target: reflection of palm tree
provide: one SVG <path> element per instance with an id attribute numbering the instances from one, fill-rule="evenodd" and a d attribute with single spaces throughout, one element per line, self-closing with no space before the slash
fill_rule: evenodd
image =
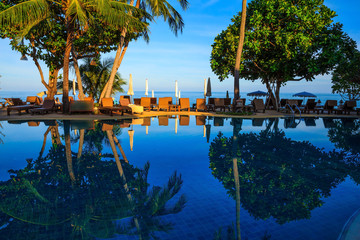
<path id="1" fill-rule="evenodd" d="M 68 239 L 81 237 L 83 239 L 108 238 L 117 233 L 126 234 L 136 234 L 145 239 L 156 231 L 164 231 L 170 228 L 171 224 L 158 221 L 157 216 L 181 211 L 184 206 L 184 195 L 172 206 L 164 208 L 168 201 L 177 194 L 181 187 L 182 182 L 181 177 L 175 173 L 170 179 L 168 184 L 164 187 L 153 187 L 152 191 L 146 191 L 149 185 L 147 179 L 149 164 L 147 164 L 144 170 L 135 168 L 130 164 L 122 162 L 117 154 L 115 160 L 108 159 L 109 154 L 101 154 L 85 151 L 80 156 L 65 149 L 70 143 L 69 131 L 70 131 L 69 123 L 65 121 L 64 128 L 66 145 L 53 145 L 45 157 L 40 157 L 34 161 L 28 161 L 28 166 L 24 169 L 16 171 L 11 171 L 13 178 L 5 182 L 0 182 L 0 235 L 4 237 L 11 236 L 11 238 L 26 239 L 52 238 L 52 236 L 63 236 Z M 76 166 L 76 172 L 72 171 L 73 177 L 69 178 L 67 170 L 70 156 L 72 165 Z M 139 219 L 138 228 L 134 229 L 133 225 L 129 225 L 128 219 Z M 106 155 L 106 162 L 102 159 Z M 18 229 L 23 229 L 19 233 Z"/>
<path id="2" fill-rule="evenodd" d="M 5 136 L 0 130 L 0 136 L 5 137 Z M 0 137 L 0 144 L 3 144 L 3 141 Z M 0 122 L 0 128 L 2 129 L 3 128 Z"/>
<path id="3" fill-rule="evenodd" d="M 258 134 L 252 133 L 244 133 L 239 135 L 235 153 L 238 167 L 242 207 L 249 211 L 255 218 L 266 219 L 273 216 L 279 223 L 283 223 L 298 219 L 309 218 L 311 210 L 322 205 L 321 198 L 330 196 L 330 190 L 343 181 L 347 174 L 346 165 L 343 161 L 343 154 L 335 151 L 327 152 L 314 146 L 308 142 L 297 142 L 285 137 L 284 131 L 272 132 L 263 131 Z M 220 180 L 230 195 L 236 199 L 236 193 L 234 177 L 230 169 L 234 169 L 234 154 L 233 139 L 225 137 L 220 133 L 211 144 L 209 153 L 210 159 L 210 167 L 214 176 Z"/>

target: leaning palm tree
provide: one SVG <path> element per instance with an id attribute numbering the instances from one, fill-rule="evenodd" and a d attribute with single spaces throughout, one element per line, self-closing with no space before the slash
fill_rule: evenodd
<path id="1" fill-rule="evenodd" d="M 164 19 L 168 24 L 170 28 L 176 36 L 179 31 L 182 32 L 184 25 L 183 19 L 180 14 L 168 1 L 164 0 L 130 0 L 128 3 L 138 9 L 142 9 L 147 11 L 154 18 L 160 17 Z M 128 37 L 132 34 L 126 26 L 122 30 L 118 45 L 118 46 L 111 73 L 108 81 L 107 88 L 102 91 L 101 97 L 110 97 L 112 88 L 116 73 L 121 64 L 123 58 L 127 50 L 129 43 L 131 39 L 136 38 L 143 35 L 148 42 L 147 32 L 144 31 L 136 36 Z M 183 10 L 187 9 L 189 4 L 187 0 L 177 0 Z M 135 12 L 130 12 L 131 15 L 140 19 L 143 18 Z"/>
<path id="2" fill-rule="evenodd" d="M 59 0 L 55 1 L 49 0 L 29 0 L 17 4 L 1 12 L 0 13 L 0 26 L 18 26 L 19 30 L 19 38 L 21 39 L 27 35 L 32 28 L 45 21 L 49 23 L 50 27 L 59 21 L 66 26 L 66 46 L 64 54 L 63 67 L 63 90 L 64 112 L 68 112 L 68 93 L 69 69 L 70 55 L 73 48 L 73 42 L 75 33 L 85 32 L 90 26 L 96 22 L 100 22 L 120 30 L 125 26 L 129 31 L 140 32 L 147 28 L 147 24 L 141 21 L 137 18 L 132 17 L 128 12 L 134 12 L 144 17 L 144 11 L 140 11 L 132 6 L 121 1 L 109 0 Z"/>
<path id="3" fill-rule="evenodd" d="M 240 97 L 240 89 L 239 83 L 240 67 L 242 52 L 244 43 L 245 33 L 246 12 L 246 0 L 243 0 L 242 3 L 242 10 L 241 21 L 240 30 L 239 43 L 237 51 L 235 67 L 234 82 L 234 99 L 239 99 Z"/>

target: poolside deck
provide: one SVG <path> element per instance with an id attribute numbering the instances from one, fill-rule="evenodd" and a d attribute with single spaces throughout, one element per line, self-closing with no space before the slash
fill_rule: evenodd
<path id="1" fill-rule="evenodd" d="M 135 115 L 124 114 L 122 117 L 121 114 L 115 114 L 112 116 L 105 114 L 71 114 L 53 113 L 42 115 L 34 115 L 23 113 L 21 115 L 14 113 L 8 116 L 6 112 L 6 108 L 0 108 L 0 120 L 42 120 L 46 119 L 53 120 L 87 120 L 91 119 L 95 120 L 118 119 L 128 119 L 146 117 L 153 117 L 167 115 L 183 115 L 206 116 L 226 117 L 239 118 L 280 118 L 289 117 L 293 114 L 287 114 L 275 111 L 276 110 L 268 110 L 264 113 L 256 113 L 252 115 L 238 115 L 222 114 L 211 112 L 199 112 L 189 111 L 173 112 L 153 111 L 145 112 L 142 114 L 133 114 Z M 325 117 L 352 118 L 360 118 L 360 115 L 353 114 L 349 115 L 321 114 L 301 114 L 301 117 Z M 300 114 L 295 114 L 295 117 L 300 117 Z"/>

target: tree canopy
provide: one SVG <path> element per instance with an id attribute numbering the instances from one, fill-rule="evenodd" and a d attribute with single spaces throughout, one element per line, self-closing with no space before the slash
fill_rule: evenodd
<path id="1" fill-rule="evenodd" d="M 300 0 L 291 1 L 273 0 L 264 1 L 260 0 L 254 0 L 248 3 L 245 39 L 240 77 L 251 81 L 259 80 L 266 86 L 272 99 L 278 104 L 280 88 L 289 81 L 297 81 L 301 80 L 312 81 L 317 75 L 329 73 L 337 63 L 338 57 L 339 45 L 343 40 L 342 24 L 332 22 L 336 13 L 323 4 L 323 0 L 304 1 Z M 231 24 L 216 37 L 212 46 L 211 60 L 210 61 L 212 70 L 218 77 L 221 82 L 234 73 L 236 50 L 239 39 L 239 28 L 241 20 L 241 12 L 231 20 Z"/>

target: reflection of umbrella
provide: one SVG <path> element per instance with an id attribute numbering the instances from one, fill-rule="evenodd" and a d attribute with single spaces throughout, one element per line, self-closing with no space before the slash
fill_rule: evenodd
<path id="1" fill-rule="evenodd" d="M 206 96 L 211 96 L 212 95 L 211 92 L 211 87 L 210 76 L 208 79 L 207 87 Z"/>
<path id="2" fill-rule="evenodd" d="M 295 97 L 305 97 L 303 98 L 307 97 L 312 98 L 316 98 L 317 96 L 311 93 L 307 92 L 299 92 L 301 93 L 297 93 L 292 96 Z"/>
<path id="3" fill-rule="evenodd" d="M 145 96 L 148 96 L 148 79 L 146 79 L 145 84 Z"/>
<path id="4" fill-rule="evenodd" d="M 177 135 L 178 123 L 178 118 L 176 115 L 175 122 L 175 132 Z"/>
<path id="5" fill-rule="evenodd" d="M 203 137 L 207 136 L 206 135 L 206 128 L 204 124 L 203 126 Z"/>
<path id="6" fill-rule="evenodd" d="M 127 94 L 128 95 L 133 96 L 134 95 L 133 86 L 132 76 L 130 73 L 129 84 L 129 88 Z"/>
<path id="7" fill-rule="evenodd" d="M 248 93 L 247 96 L 253 96 L 258 97 L 267 96 L 268 94 L 268 93 L 261 91 L 256 91 L 254 92 Z"/>
<path id="8" fill-rule="evenodd" d="M 230 92 L 226 91 L 226 98 L 229 98 L 229 93 Z"/>
<path id="9" fill-rule="evenodd" d="M 148 126 L 146 126 L 146 136 L 148 133 Z"/>
<path id="10" fill-rule="evenodd" d="M 210 136 L 211 126 L 212 125 L 208 124 L 206 126 L 206 133 L 207 143 L 209 143 Z"/>
<path id="11" fill-rule="evenodd" d="M 130 148 L 132 152 L 133 150 L 133 142 L 134 130 L 128 130 L 128 133 L 130 141 Z"/>

